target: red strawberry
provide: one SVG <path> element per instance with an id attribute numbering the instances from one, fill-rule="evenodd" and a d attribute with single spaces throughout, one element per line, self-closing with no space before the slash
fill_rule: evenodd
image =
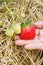
<path id="1" fill-rule="evenodd" d="M 27 40 L 35 38 L 36 33 L 35 28 L 32 24 L 30 27 L 31 21 L 30 20 L 26 22 L 24 23 L 26 24 L 22 24 L 24 28 L 22 28 L 20 36 L 21 39 Z"/>

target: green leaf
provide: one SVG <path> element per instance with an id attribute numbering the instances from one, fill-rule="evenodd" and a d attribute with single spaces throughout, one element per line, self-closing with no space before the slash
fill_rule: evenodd
<path id="1" fill-rule="evenodd" d="M 31 18 L 23 22 L 21 26 L 23 27 L 27 27 L 31 25 L 32 23 L 32 19 Z"/>

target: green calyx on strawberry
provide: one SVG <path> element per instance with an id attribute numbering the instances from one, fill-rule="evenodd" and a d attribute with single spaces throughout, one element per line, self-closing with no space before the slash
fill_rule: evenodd
<path id="1" fill-rule="evenodd" d="M 32 20 L 30 19 L 26 21 L 21 25 L 22 27 L 22 29 L 20 34 L 20 38 L 25 40 L 29 40 L 35 38 L 36 34 L 35 28 L 32 24 Z"/>

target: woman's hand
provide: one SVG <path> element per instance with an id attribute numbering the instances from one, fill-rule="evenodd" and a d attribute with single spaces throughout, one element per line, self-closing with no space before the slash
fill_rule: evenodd
<path id="1" fill-rule="evenodd" d="M 38 22 L 34 23 L 34 25 L 36 28 L 36 37 L 34 39 L 30 40 L 24 40 L 20 39 L 18 35 L 16 37 L 17 40 L 15 42 L 16 45 L 20 46 L 24 46 L 24 48 L 29 49 L 38 49 L 43 50 L 43 21 Z"/>

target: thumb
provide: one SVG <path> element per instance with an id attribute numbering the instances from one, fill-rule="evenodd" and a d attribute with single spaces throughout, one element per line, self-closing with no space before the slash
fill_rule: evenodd
<path id="1" fill-rule="evenodd" d="M 34 26 L 39 29 L 43 29 L 43 21 L 38 21 L 40 22 L 36 22 L 35 21 Z"/>

